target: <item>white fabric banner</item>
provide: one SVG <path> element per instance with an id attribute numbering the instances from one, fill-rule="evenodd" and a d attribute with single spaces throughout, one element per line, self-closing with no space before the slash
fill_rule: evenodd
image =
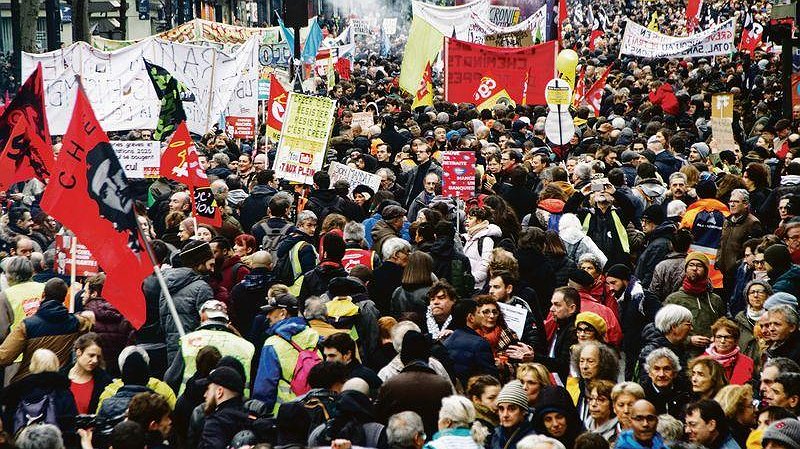
<path id="1" fill-rule="evenodd" d="M 484 44 L 487 35 L 515 33 L 530 30 L 532 39 L 536 39 L 537 35 L 543 39 L 546 31 L 546 5 L 544 5 L 533 14 L 525 20 L 515 25 L 508 27 L 504 27 L 498 26 L 491 22 L 486 16 L 482 16 L 474 12 L 470 13 L 470 21 L 468 29 L 468 36 L 467 41 L 475 43 Z"/>
<path id="2" fill-rule="evenodd" d="M 226 109 L 237 91 L 249 91 L 238 96 L 236 101 L 252 105 L 245 108 L 254 119 L 257 110 L 255 80 L 259 76 L 252 63 L 257 62 L 257 38 L 251 38 L 234 53 L 228 54 L 211 47 L 183 44 L 150 38 L 113 52 L 102 52 L 81 41 L 66 48 L 43 54 L 22 54 L 22 76 L 27 77 L 41 61 L 43 67 L 46 105 L 50 130 L 54 135 L 63 135 L 70 121 L 79 77 L 101 125 L 105 131 L 118 131 L 136 129 L 155 129 L 160 111 L 160 103 L 145 68 L 144 59 L 167 70 L 187 87 L 194 97 L 194 101 L 184 101 L 188 128 L 193 133 L 204 134 L 215 124 Z M 234 102 L 234 108 L 241 110 L 242 106 Z"/>
<path id="3" fill-rule="evenodd" d="M 734 44 L 735 30 L 735 20 L 732 18 L 720 24 L 686 37 L 674 37 L 655 32 L 630 20 L 626 20 L 627 23 L 621 44 L 620 54 L 626 54 L 636 56 L 652 58 L 671 58 L 698 57 L 724 55 L 737 51 Z"/>
<path id="4" fill-rule="evenodd" d="M 461 40 L 469 40 L 469 31 L 471 22 L 471 14 L 484 18 L 489 22 L 489 0 L 477 0 L 463 5 L 451 7 L 441 7 L 414 0 L 412 4 L 413 15 L 418 16 L 423 19 L 445 36 L 452 38 L 455 33 L 455 38 Z"/>

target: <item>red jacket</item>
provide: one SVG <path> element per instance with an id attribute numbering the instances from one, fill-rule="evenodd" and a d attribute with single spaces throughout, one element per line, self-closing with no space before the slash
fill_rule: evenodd
<path id="1" fill-rule="evenodd" d="M 662 106 L 661 107 L 665 113 L 676 117 L 679 113 L 679 103 L 671 85 L 667 83 L 663 83 L 655 92 L 649 92 L 649 99 L 651 103 Z"/>
<path id="2" fill-rule="evenodd" d="M 725 367 L 725 376 L 731 385 L 744 385 L 751 381 L 754 367 L 754 362 L 750 357 L 742 353 L 739 353 L 734 363 L 727 367 Z M 702 354 L 708 356 L 708 353 Z"/>

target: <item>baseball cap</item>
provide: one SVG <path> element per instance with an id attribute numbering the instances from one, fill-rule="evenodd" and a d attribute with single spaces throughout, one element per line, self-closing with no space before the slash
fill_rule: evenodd
<path id="1" fill-rule="evenodd" d="M 244 390 L 244 384 L 245 382 L 241 375 L 233 368 L 226 366 L 222 366 L 211 371 L 207 377 L 199 383 L 204 386 L 207 386 L 212 383 L 218 385 L 235 392 L 242 394 Z"/>
<path id="2" fill-rule="evenodd" d="M 201 316 L 204 311 L 209 319 L 223 319 L 227 321 L 230 319 L 227 312 L 227 306 L 223 302 L 216 300 L 210 300 L 203 303 L 200 308 Z"/>
<path id="3" fill-rule="evenodd" d="M 288 293 L 284 293 L 275 297 L 269 298 L 267 300 L 267 305 L 260 307 L 263 311 L 268 313 L 276 309 L 281 308 L 286 309 L 292 311 L 296 311 L 298 308 L 298 301 L 296 297 Z"/>

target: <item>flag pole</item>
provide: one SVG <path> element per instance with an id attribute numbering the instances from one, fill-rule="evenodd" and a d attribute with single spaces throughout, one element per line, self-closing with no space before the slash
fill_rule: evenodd
<path id="1" fill-rule="evenodd" d="M 75 305 L 76 291 L 74 285 L 76 282 L 76 277 L 77 265 L 76 261 L 77 245 L 77 238 L 74 233 L 70 239 L 71 243 L 70 247 L 71 259 L 70 266 L 71 270 L 70 277 L 70 297 L 69 312 L 74 314 L 75 310 Z"/>
<path id="2" fill-rule="evenodd" d="M 150 243 L 150 238 L 143 232 L 141 221 L 137 219 L 137 226 L 146 250 L 148 256 L 153 266 L 154 272 L 164 295 L 171 315 L 174 321 L 180 337 L 184 337 L 185 333 L 182 322 L 179 316 L 172 297 L 164 280 L 159 263 L 157 262 Z"/>

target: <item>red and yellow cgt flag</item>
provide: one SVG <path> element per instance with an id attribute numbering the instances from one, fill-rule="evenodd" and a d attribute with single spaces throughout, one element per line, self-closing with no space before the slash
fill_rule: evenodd
<path id="1" fill-rule="evenodd" d="M 412 110 L 422 106 L 433 106 L 432 68 L 430 62 L 428 62 L 423 73 L 419 88 L 415 94 L 412 106 Z"/>

